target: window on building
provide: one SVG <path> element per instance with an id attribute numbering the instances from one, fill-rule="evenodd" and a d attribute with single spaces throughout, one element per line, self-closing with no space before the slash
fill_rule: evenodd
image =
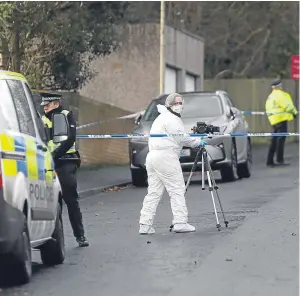
<path id="1" fill-rule="evenodd" d="M 177 70 L 174 68 L 167 66 L 165 68 L 165 76 L 164 89 L 164 93 L 172 93 L 177 91 Z"/>
<path id="2" fill-rule="evenodd" d="M 192 75 L 187 73 L 185 76 L 185 91 L 187 92 L 191 92 L 196 91 L 196 76 Z"/>

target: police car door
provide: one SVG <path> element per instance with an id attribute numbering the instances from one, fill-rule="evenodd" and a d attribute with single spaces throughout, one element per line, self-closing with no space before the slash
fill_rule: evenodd
<path id="1" fill-rule="evenodd" d="M 38 159 L 41 173 L 45 172 L 44 173 L 43 177 L 45 188 L 45 203 L 46 208 L 44 214 L 44 221 L 49 221 L 53 222 L 56 215 L 56 209 L 58 200 L 54 199 L 54 174 L 55 176 L 54 168 L 54 164 L 51 153 L 46 144 L 47 143 L 47 139 L 45 130 L 44 125 L 40 116 L 37 112 L 36 108 L 31 91 L 27 84 L 23 83 L 28 100 L 32 109 L 33 115 L 38 133 L 36 141 L 37 141 Z M 52 229 L 51 224 L 47 225 L 49 236 L 52 234 Z"/>
<path id="2" fill-rule="evenodd" d="M 34 107 L 29 95 L 25 82 L 16 80 L 8 80 L 7 82 L 11 92 L 15 104 L 20 126 L 20 130 L 23 135 L 23 140 L 19 139 L 25 147 L 26 154 L 27 170 L 28 174 L 27 178 L 28 182 L 28 190 L 31 206 L 31 240 L 37 240 L 45 238 L 45 231 L 48 227 L 49 221 L 53 222 L 54 216 L 54 211 L 49 205 L 47 198 L 47 194 L 45 178 L 45 162 L 44 160 L 46 151 L 45 146 L 41 140 L 33 117 L 34 111 L 33 113 Z"/>

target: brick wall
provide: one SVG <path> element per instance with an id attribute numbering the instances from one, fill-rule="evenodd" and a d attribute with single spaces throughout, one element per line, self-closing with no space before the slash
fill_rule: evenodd
<path id="1" fill-rule="evenodd" d="M 91 67 L 96 73 L 95 77 L 84 85 L 80 91 L 83 96 L 91 98 L 95 100 L 113 105 L 132 112 L 136 112 L 142 110 L 147 107 L 151 99 L 159 95 L 160 47 L 160 24 L 145 23 L 141 24 L 126 25 L 118 28 L 121 40 L 119 48 L 108 56 L 100 58 L 92 62 Z M 197 89 L 202 89 L 204 72 L 204 42 L 202 38 L 185 32 L 180 31 L 166 25 L 164 33 L 165 37 L 164 50 L 164 61 L 167 65 L 177 69 L 177 87 L 179 92 L 185 89 L 185 73 L 193 74 L 197 78 L 196 83 Z"/>
<path id="2" fill-rule="evenodd" d="M 81 156 L 83 166 L 89 165 L 112 164 L 129 164 L 128 139 L 79 139 L 77 142 Z M 64 106 L 73 111 L 77 119 L 77 126 L 93 122 L 101 121 L 110 119 L 130 114 L 131 113 L 119 108 L 85 98 L 77 93 L 64 93 Z M 78 130 L 77 134 L 127 134 L 131 133 L 134 125 L 134 119 L 120 119 L 118 120 L 114 120 L 108 123 L 99 124 L 94 126 L 83 128 Z"/>

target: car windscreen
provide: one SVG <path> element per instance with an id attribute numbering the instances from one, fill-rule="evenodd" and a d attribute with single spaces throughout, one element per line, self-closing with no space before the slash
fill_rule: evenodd
<path id="1" fill-rule="evenodd" d="M 187 118 L 208 117 L 212 117 L 219 116 L 223 114 L 223 109 L 220 97 L 216 95 L 212 94 L 192 94 L 194 95 L 183 96 L 184 100 L 184 107 L 181 116 L 182 119 Z M 166 98 L 152 101 L 146 110 L 142 120 L 145 121 L 154 121 L 159 114 L 157 109 L 157 105 L 160 104 L 164 105 L 165 99 Z"/>

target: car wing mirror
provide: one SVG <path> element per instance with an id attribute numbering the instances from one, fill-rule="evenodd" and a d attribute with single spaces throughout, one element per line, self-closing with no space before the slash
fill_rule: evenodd
<path id="1" fill-rule="evenodd" d="M 231 107 L 230 109 L 232 114 L 234 117 L 238 115 L 239 115 L 240 111 L 235 107 Z"/>
<path id="2" fill-rule="evenodd" d="M 140 124 L 141 119 L 143 115 L 143 113 L 141 112 L 136 116 L 135 120 L 135 124 L 138 125 Z"/>
<path id="3" fill-rule="evenodd" d="M 232 115 L 233 115 L 231 110 L 229 106 L 227 104 L 225 107 L 225 113 L 227 118 L 231 119 Z"/>
<path id="4" fill-rule="evenodd" d="M 60 143 L 68 139 L 70 131 L 69 130 L 69 126 L 67 118 L 63 113 L 56 113 L 52 115 L 53 131 L 53 141 L 55 144 Z"/>

